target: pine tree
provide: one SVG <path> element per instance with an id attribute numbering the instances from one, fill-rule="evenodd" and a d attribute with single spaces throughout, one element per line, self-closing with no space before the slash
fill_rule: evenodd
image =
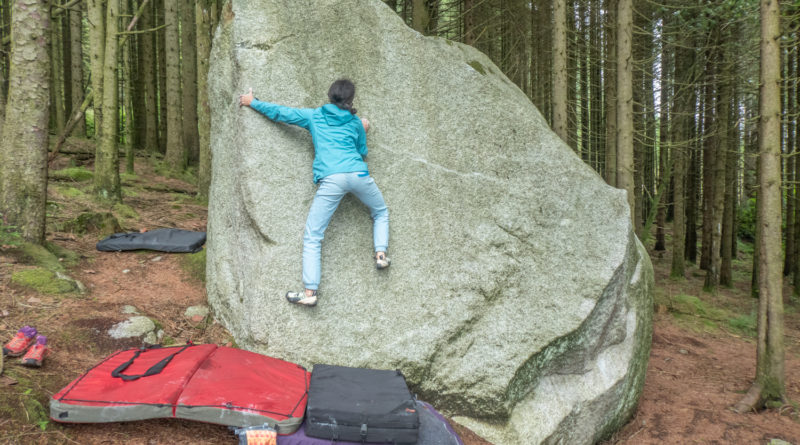
<path id="1" fill-rule="evenodd" d="M 50 39 L 50 25 L 49 2 L 44 0 L 13 2 L 11 9 L 10 33 L 11 47 L 9 78 L 9 90 L 6 105 L 6 116 L 0 141 L 0 216 L 3 224 L 16 227 L 26 241 L 40 244 L 44 242 L 45 226 L 45 209 L 47 185 L 47 165 L 50 74 L 48 47 Z"/>

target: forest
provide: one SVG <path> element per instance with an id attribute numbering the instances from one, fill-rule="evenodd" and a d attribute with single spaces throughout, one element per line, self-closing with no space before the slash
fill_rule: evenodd
<path id="1" fill-rule="evenodd" d="M 730 406 L 741 414 L 765 409 L 792 417 L 793 428 L 783 439 L 798 440 L 797 379 L 787 384 L 788 359 L 798 354 L 796 309 L 800 290 L 800 132 L 800 1 L 790 0 L 383 0 L 407 25 L 421 34 L 471 45 L 486 54 L 533 103 L 558 136 L 609 185 L 626 191 L 634 230 L 664 274 L 657 274 L 657 287 L 698 281 L 700 303 L 739 288 L 740 305 L 751 320 L 750 345 L 756 346 L 748 382 Z M 223 0 L 1 0 L 0 5 L 0 243 L 3 260 L 15 264 L 13 251 L 26 244 L 46 246 L 67 231 L 52 202 L 78 200 L 57 191 L 74 171 L 92 172 L 81 182 L 80 196 L 95 218 L 108 214 L 120 219 L 111 226 L 131 229 L 136 197 L 125 189 L 135 183 L 141 190 L 183 194 L 198 215 L 207 204 L 212 175 L 208 75 L 214 31 L 226 12 Z M 38 437 L 39 443 L 99 441 L 97 436 L 74 436 L 62 432 Z M 660 299 L 656 290 L 656 310 L 673 311 L 676 303 Z M 6 428 L 0 430 L 11 443 L 29 443 Z M 6 280 L 0 291 L 28 295 Z M 0 331 L 4 335 L 16 328 L 0 317 Z M 145 175 L 169 178 L 156 184 Z M 0 299 L 0 310 L 14 306 Z"/>

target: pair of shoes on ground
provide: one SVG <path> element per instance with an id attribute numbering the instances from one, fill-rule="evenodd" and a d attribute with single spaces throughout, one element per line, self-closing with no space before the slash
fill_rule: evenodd
<path id="1" fill-rule="evenodd" d="M 42 363 L 50 348 L 47 345 L 47 337 L 42 335 L 38 335 L 36 328 L 29 326 L 23 326 L 10 341 L 3 346 L 3 355 L 15 357 L 25 354 L 20 361 L 24 366 L 41 367 Z"/>
<path id="2" fill-rule="evenodd" d="M 298 292 L 290 291 L 286 293 L 285 297 L 290 303 L 312 307 L 317 305 L 318 297 L 318 291 L 313 289 L 311 295 L 307 295 L 305 291 Z M 380 252 L 375 255 L 376 267 L 378 269 L 384 269 L 389 267 L 391 263 L 390 259 L 386 256 L 385 252 Z"/>

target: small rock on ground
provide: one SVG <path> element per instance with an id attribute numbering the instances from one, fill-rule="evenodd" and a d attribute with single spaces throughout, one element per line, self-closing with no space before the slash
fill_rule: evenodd
<path id="1" fill-rule="evenodd" d="M 149 318 L 145 316 L 135 316 L 113 326 L 109 329 L 108 333 L 112 338 L 116 339 L 138 337 L 142 337 L 153 332 L 156 328 L 155 323 Z"/>

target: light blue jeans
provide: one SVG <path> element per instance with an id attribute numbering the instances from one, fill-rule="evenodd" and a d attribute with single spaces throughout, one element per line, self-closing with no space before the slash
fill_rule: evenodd
<path id="1" fill-rule="evenodd" d="M 321 274 L 320 253 L 325 231 L 334 213 L 342 199 L 348 192 L 353 194 L 369 208 L 373 223 L 373 238 L 375 252 L 386 251 L 388 247 L 389 214 L 384 199 L 373 178 L 365 172 L 353 172 L 333 174 L 323 178 L 319 182 L 319 186 L 310 208 L 305 227 L 303 241 L 303 282 L 306 289 L 316 290 L 319 286 Z"/>

